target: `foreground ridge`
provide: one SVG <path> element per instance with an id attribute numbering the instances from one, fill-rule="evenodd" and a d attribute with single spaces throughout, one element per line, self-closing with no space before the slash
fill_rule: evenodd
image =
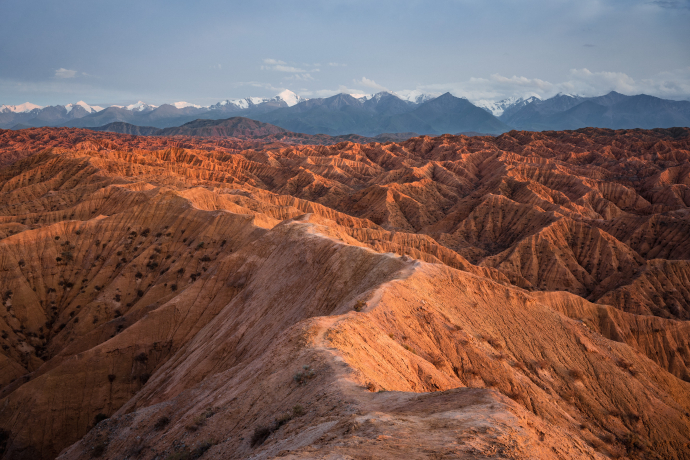
<path id="1" fill-rule="evenodd" d="M 690 129 L 622 130 L 589 129 L 538 133 L 513 131 L 496 137 L 422 136 L 400 142 L 291 145 L 278 139 L 171 137 L 145 137 L 63 128 L 0 131 L 0 283 L 3 287 L 0 311 L 0 451 L 4 458 L 324 458 L 690 458 Z"/>

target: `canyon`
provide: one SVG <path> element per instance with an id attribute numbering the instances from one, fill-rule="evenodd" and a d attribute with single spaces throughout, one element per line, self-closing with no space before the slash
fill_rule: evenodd
<path id="1" fill-rule="evenodd" d="M 510 131 L 498 136 L 421 136 L 398 140 L 300 135 L 258 124 L 232 136 L 207 122 L 197 126 L 211 133 L 179 130 L 172 136 L 144 136 L 70 128 L 35 128 L 0 132 L 0 456 L 4 459 L 142 459 L 247 458 L 392 459 L 397 458 L 690 459 L 690 128 L 612 130 L 597 128 L 544 132 Z"/>

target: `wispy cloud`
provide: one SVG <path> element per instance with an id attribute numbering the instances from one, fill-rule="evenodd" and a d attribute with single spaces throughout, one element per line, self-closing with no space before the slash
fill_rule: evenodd
<path id="1" fill-rule="evenodd" d="M 285 78 L 289 80 L 302 81 L 313 81 L 315 80 L 310 73 L 304 73 L 302 74 L 295 74 Z"/>
<path id="2" fill-rule="evenodd" d="M 363 77 L 359 80 L 353 80 L 354 84 L 361 85 L 365 87 L 380 91 L 387 91 L 389 90 L 385 87 L 376 83 L 374 80 L 369 79 L 365 77 Z"/>
<path id="3" fill-rule="evenodd" d="M 448 91 L 457 96 L 466 98 L 472 101 L 496 101 L 510 97 L 524 97 L 537 96 L 543 98 L 548 98 L 560 92 L 588 96 L 598 96 L 614 91 L 629 95 L 638 94 L 648 94 L 663 98 L 686 99 L 690 94 L 690 66 L 670 72 L 662 72 L 650 78 L 637 80 L 623 72 L 591 71 L 587 68 L 572 69 L 564 81 L 556 82 L 520 76 L 505 77 L 499 74 L 494 74 L 487 78 L 475 77 L 466 81 L 443 84 L 420 85 L 416 90 L 421 92 L 436 93 Z"/>
<path id="4" fill-rule="evenodd" d="M 264 59 L 263 61 L 265 65 L 261 65 L 261 70 L 266 70 L 283 72 L 290 73 L 304 73 L 308 72 L 307 70 L 297 67 L 289 65 L 285 62 L 280 60 L 272 59 Z"/>
<path id="5" fill-rule="evenodd" d="M 658 0 L 649 2 L 650 3 L 663 8 L 672 9 L 690 9 L 690 0 Z"/>
<path id="6" fill-rule="evenodd" d="M 77 73 L 77 71 L 75 70 L 71 70 L 63 68 L 62 68 L 55 70 L 55 77 L 58 78 L 74 78 Z"/>

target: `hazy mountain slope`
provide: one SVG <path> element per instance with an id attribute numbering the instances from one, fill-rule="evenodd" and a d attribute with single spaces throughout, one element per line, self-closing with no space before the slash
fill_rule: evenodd
<path id="1" fill-rule="evenodd" d="M 299 104 L 293 107 L 281 109 L 259 117 L 261 121 L 277 125 L 293 131 L 309 133 L 323 133 L 332 135 L 354 133 L 370 136 L 385 132 L 414 132 L 424 134 L 438 134 L 471 131 L 489 133 L 499 133 L 510 129 L 489 113 L 473 105 L 467 100 L 456 98 L 448 93 L 418 105 L 404 101 L 393 95 L 381 92 L 378 96 L 363 102 L 349 95 L 340 94 L 326 99 L 313 99 Z"/>
<path id="2" fill-rule="evenodd" d="M 679 126 L 690 126 L 690 101 L 670 101 L 646 95 L 626 96 L 613 91 L 605 96 L 586 98 L 562 95 L 543 101 L 535 101 L 514 112 L 506 112 L 499 118 L 504 122 L 519 129 L 544 130 L 578 129 L 585 127 L 599 127 L 615 129 L 646 128 L 667 128 Z"/>
<path id="3" fill-rule="evenodd" d="M 501 133 L 511 129 L 491 114 L 482 109 L 475 106 L 465 99 L 456 98 L 449 93 L 445 94 L 435 99 L 430 100 L 422 104 L 411 112 L 391 117 L 385 126 L 387 131 L 413 131 L 423 134 L 453 134 L 466 131 L 471 131 L 485 133 Z"/>

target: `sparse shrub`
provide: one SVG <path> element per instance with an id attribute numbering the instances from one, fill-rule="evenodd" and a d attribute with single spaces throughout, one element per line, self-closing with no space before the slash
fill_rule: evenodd
<path id="1" fill-rule="evenodd" d="M 366 305 L 366 304 L 364 301 L 360 300 L 358 300 L 355 304 L 353 308 L 356 312 L 361 312 L 362 310 Z"/>
<path id="2" fill-rule="evenodd" d="M 135 279 L 139 280 L 139 279 L 143 278 L 143 274 L 141 272 L 137 272 L 135 275 Z"/>
<path id="3" fill-rule="evenodd" d="M 200 260 L 202 262 L 207 262 L 211 261 L 211 259 L 208 255 L 204 255 Z"/>
<path id="4" fill-rule="evenodd" d="M 102 457 L 106 450 L 107 450 L 108 444 L 106 440 L 102 440 L 97 443 L 93 448 L 91 452 L 91 457 L 93 458 L 97 458 Z"/>
<path id="5" fill-rule="evenodd" d="M 24 267 L 25 266 L 25 262 L 24 259 L 20 259 L 18 262 L 18 266 L 20 267 Z"/>
<path id="6" fill-rule="evenodd" d="M 299 404 L 298 404 L 294 406 L 293 405 L 292 412 L 295 417 L 299 417 L 304 415 L 306 412 L 303 406 Z"/>
<path id="7" fill-rule="evenodd" d="M 109 374 L 108 377 L 109 382 L 111 383 L 115 381 L 116 377 L 117 376 L 113 374 Z"/>
<path id="8" fill-rule="evenodd" d="M 139 375 L 139 379 L 142 385 L 145 385 L 150 378 L 150 374 L 146 373 Z"/>
<path id="9" fill-rule="evenodd" d="M 178 287 L 177 284 L 172 284 L 170 287 L 173 292 L 177 291 Z"/>
<path id="10" fill-rule="evenodd" d="M 143 290 L 139 290 L 137 291 L 137 295 L 139 298 L 143 297 L 144 293 Z"/>
<path id="11" fill-rule="evenodd" d="M 166 416 L 163 416 L 158 419 L 154 425 L 154 429 L 158 430 L 158 431 L 162 430 L 170 423 L 170 419 Z"/>
<path id="12" fill-rule="evenodd" d="M 315 377 L 315 371 L 308 366 L 304 365 L 302 371 L 296 373 L 293 378 L 299 385 L 306 384 L 307 382 Z"/>
<path id="13" fill-rule="evenodd" d="M 581 370 L 575 369 L 571 369 L 568 373 L 570 377 L 574 380 L 577 380 L 582 381 L 584 377 L 584 375 Z"/>
<path id="14" fill-rule="evenodd" d="M 196 249 L 200 249 L 204 247 L 204 242 L 200 242 L 196 247 Z"/>
<path id="15" fill-rule="evenodd" d="M 188 448 L 169 454 L 166 460 L 190 460 L 191 453 Z"/>
<path id="16" fill-rule="evenodd" d="M 251 439 L 251 447 L 256 447 L 264 443 L 272 433 L 273 431 L 270 427 L 266 426 L 262 426 L 256 428 L 253 433 Z"/>
<path id="17" fill-rule="evenodd" d="M 11 432 L 3 429 L 0 429 L 0 455 L 4 454 L 6 447 L 11 435 Z"/>
<path id="18" fill-rule="evenodd" d="M 413 349 L 413 348 L 406 344 L 404 344 L 403 347 L 408 351 L 414 354 L 417 354 L 416 350 Z"/>
<path id="19" fill-rule="evenodd" d="M 148 361 L 148 357 L 146 353 L 144 352 L 142 352 L 135 356 L 134 360 L 138 362 L 144 363 Z"/>
<path id="20" fill-rule="evenodd" d="M 95 416 L 94 421 L 94 425 L 96 425 L 100 422 L 104 420 L 108 419 L 107 415 L 103 413 L 99 413 Z"/>
<path id="21" fill-rule="evenodd" d="M 215 443 L 208 441 L 203 441 L 193 450 L 191 452 L 190 456 L 190 460 L 195 460 L 201 458 Z"/>

